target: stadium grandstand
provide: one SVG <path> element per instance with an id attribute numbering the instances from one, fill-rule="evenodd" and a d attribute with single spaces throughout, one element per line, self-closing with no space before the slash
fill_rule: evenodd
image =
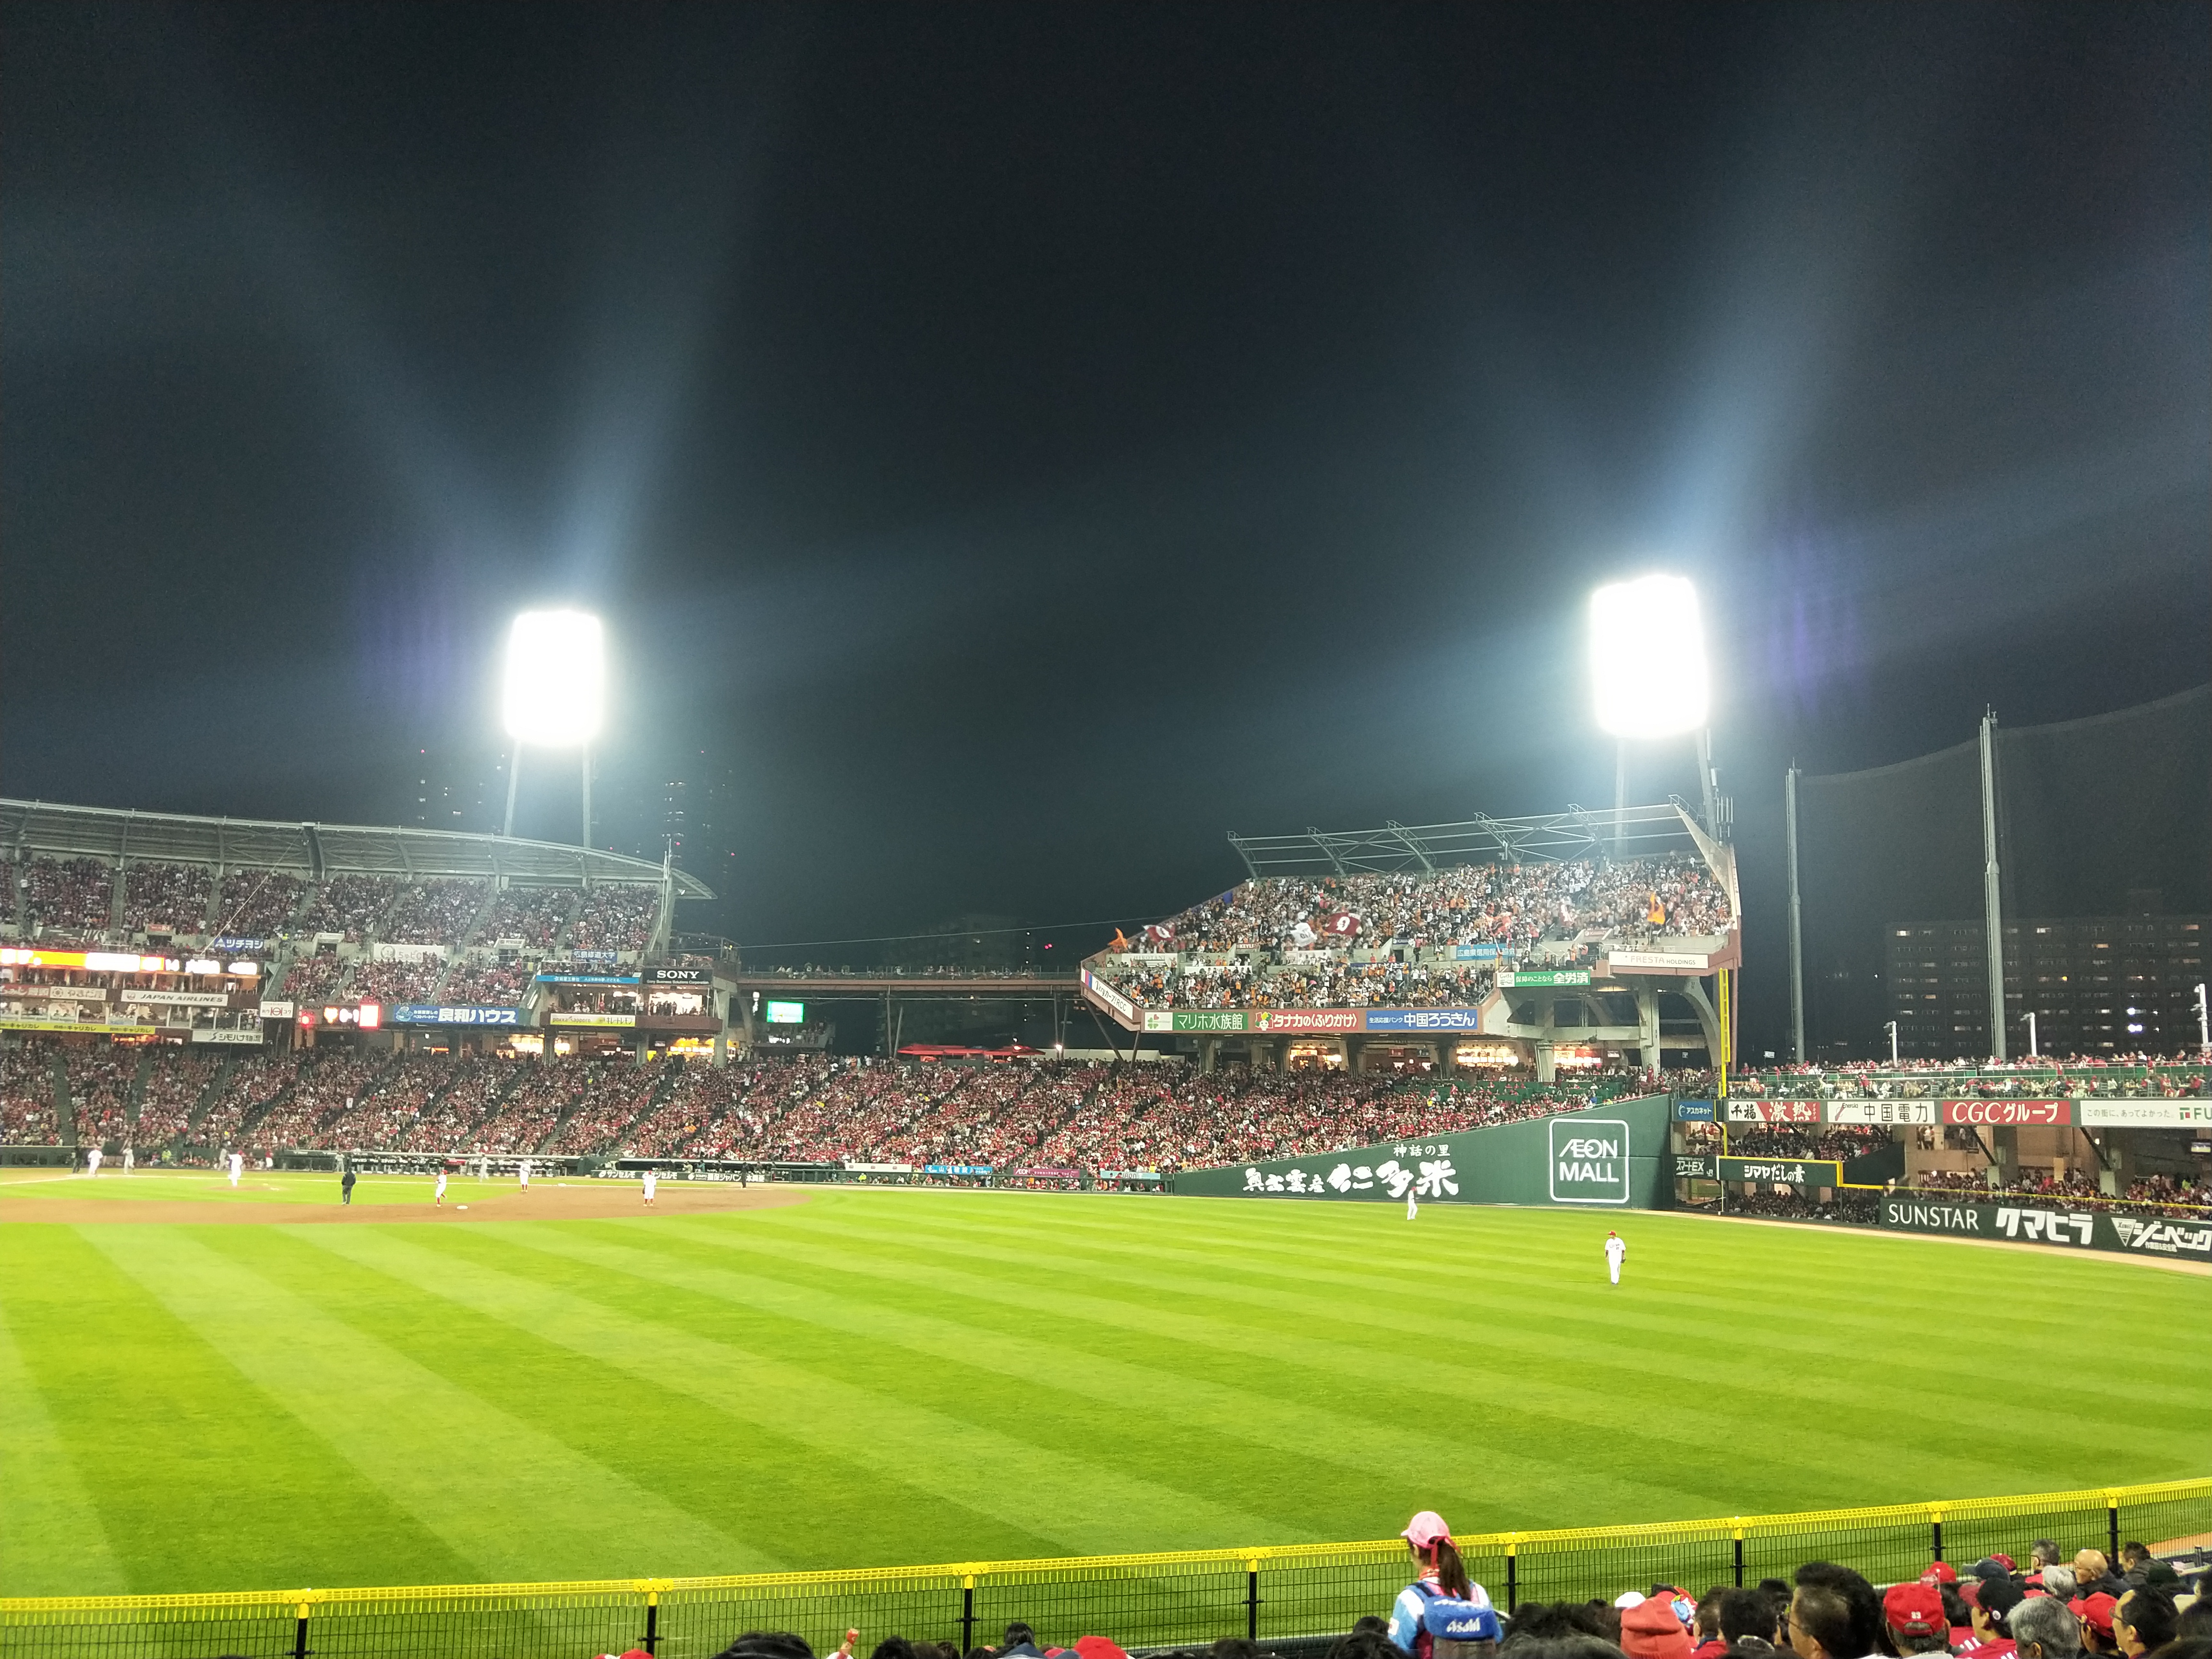
<path id="1" fill-rule="evenodd" d="M 1645 1071 L 1660 1070 L 1666 1049 L 1720 1052 L 1720 1018 L 1699 980 L 1741 961 L 1740 908 L 1733 849 L 1711 839 L 1679 802 L 1602 814 L 1584 812 L 1335 834 L 1230 839 L 1250 872 L 1248 881 L 1088 958 L 1080 975 L 1085 997 L 1129 1031 L 1201 1032 L 1206 1066 L 1226 1054 L 1281 1070 L 1317 1055 L 1354 1070 L 1417 1054 L 1446 1071 L 1463 1065 L 1524 1066 L 1539 1082 L 1552 1082 L 1559 1067 L 1603 1066 L 1632 1051 Z M 1662 997 L 1686 1018 L 1667 1027 Z"/>

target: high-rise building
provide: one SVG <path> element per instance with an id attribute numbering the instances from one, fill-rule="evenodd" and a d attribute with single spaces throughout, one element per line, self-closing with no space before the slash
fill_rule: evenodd
<path id="1" fill-rule="evenodd" d="M 2028 1052 L 2027 1013 L 2036 1015 L 2036 1048 L 2054 1055 L 2172 1052 L 2197 1042 L 2196 987 L 2206 980 L 2204 942 L 2212 918 L 2141 914 L 2118 917 L 2008 921 L 2002 924 L 2008 1052 L 2016 1057 Z M 1983 923 L 1978 921 L 1901 925 L 1889 929 L 1884 988 L 1897 1029 L 1901 1058 L 1971 1059 L 1990 1054 L 1989 977 Z"/>
<path id="2" fill-rule="evenodd" d="M 504 757 L 494 761 L 445 750 L 419 746 L 411 755 L 408 777 L 412 787 L 400 821 L 412 826 L 479 833 L 498 830 L 505 783 Z"/>

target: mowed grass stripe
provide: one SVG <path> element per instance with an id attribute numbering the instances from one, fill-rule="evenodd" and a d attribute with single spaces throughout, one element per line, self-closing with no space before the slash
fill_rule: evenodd
<path id="1" fill-rule="evenodd" d="M 1397 1276 L 1318 1269 L 1303 1284 L 1284 1275 L 1255 1275 L 1234 1259 L 1176 1261 L 1152 1270 L 1163 1254 L 1142 1244 L 1089 1255 L 1060 1252 L 1064 1230 L 1053 1230 L 1054 1254 L 965 1239 L 939 1223 L 927 1234 L 946 1252 L 1078 1273 L 1097 1287 L 1212 1297 L 1244 1322 L 1264 1329 L 1270 1313 L 1301 1316 L 1317 1283 L 1371 1292 L 1351 1316 L 1390 1329 L 1407 1295 L 1443 1296 L 1467 1317 L 1483 1321 L 1492 1343 L 1550 1364 L 1591 1365 L 1609 1362 L 1625 1334 L 1650 1342 L 1644 1366 L 1691 1383 L 1710 1370 L 1704 1358 L 1676 1341 L 1689 1310 L 1736 1314 L 1761 1294 L 1756 1283 L 1724 1299 L 1701 1294 L 1701 1287 L 1735 1268 L 1727 1253 L 1683 1231 L 1704 1226 L 1690 1218 L 1645 1217 L 1646 1229 L 1672 1248 L 1639 1255 L 1620 1296 L 1613 1292 L 1595 1258 L 1565 1261 L 1555 1284 L 1502 1289 L 1485 1280 L 1444 1246 Z M 1895 1339 L 1895 1298 L 1919 1280 L 1835 1272 L 1810 1296 L 1783 1278 L 1790 1297 L 1762 1306 L 1759 1344 L 1741 1362 L 1791 1372 L 1793 1354 L 1810 1359 Z M 2204 1401 L 2194 1355 L 2150 1356 L 2120 1377 L 2095 1369 L 2053 1381 L 2043 1399 L 2022 1409 L 2045 1413 L 2055 1432 L 2082 1412 L 2154 1407 L 2199 1407 Z M 1869 1243 L 1904 1248 L 1913 1269 L 1927 1271 L 1926 1250 L 1962 1254 L 1939 1242 L 1874 1239 L 1841 1233 L 1819 1237 L 1823 1258 L 1843 1268 L 1839 1256 Z M 2067 1265 L 2090 1270 L 2093 1284 L 2118 1277 L 2130 1286 L 2159 1277 L 2128 1265 L 2075 1260 Z M 1947 1358 L 1903 1345 L 1892 1361 L 1902 1373 L 1947 1369 Z M 1439 1226 L 1467 1230 L 1482 1226 L 1495 1212 L 1434 1206 Z M 1846 1402 L 1851 1387 L 1840 1379 L 1812 1384 L 1811 1396 L 1826 1406 Z M 1587 1219 L 1539 1213 L 1541 1223 L 1589 1225 Z M 819 1215 L 796 1224 L 821 1231 L 826 1224 Z M 1795 1392 L 1807 1392 L 1802 1374 L 1790 1376 Z M 1397 1242 L 1395 1231 L 1382 1226 L 1382 1243 Z M 1279 1207 L 1246 1200 L 1254 1212 Z M 1431 1281 L 1426 1273 L 1460 1275 Z"/>
<path id="2" fill-rule="evenodd" d="M 407 1240 L 391 1230 L 319 1229 L 308 1242 L 494 1318 L 536 1330 L 611 1364 L 634 1368 L 731 1413 L 840 1457 L 871 1460 L 889 1476 L 1030 1534 L 1052 1552 L 1097 1553 L 1122 1547 L 1132 1535 L 1164 1540 L 1157 1547 L 1197 1547 L 1201 1540 L 1261 1537 L 1269 1523 L 1253 1513 L 1128 1476 L 1109 1464 L 1038 1446 L 1016 1434 L 913 1404 L 894 1393 L 855 1382 L 830 1369 L 778 1357 L 600 1303 L 586 1292 L 545 1282 L 528 1265 L 547 1258 L 511 1245 L 518 1259 L 495 1267 L 470 1257 L 500 1243 L 493 1230 L 447 1230 Z M 873 1495 L 854 1493 L 848 1508 L 864 1508 Z M 879 1374 L 895 1381 L 900 1368 L 891 1364 Z"/>
<path id="3" fill-rule="evenodd" d="M 16 1595 L 111 1594 L 127 1592 L 130 1585 L 70 1450 L 48 1411 L 44 1395 L 26 1366 L 7 1316 L 5 1304 L 0 1301 L 0 1594 Z"/>
<path id="4" fill-rule="evenodd" d="M 1958 1249 L 1941 1241 L 1789 1231 L 1792 1243 L 1770 1248 L 1747 1281 L 1711 1290 L 1723 1265 L 1741 1274 L 1740 1243 L 1699 1218 L 1517 1212 L 1439 1205 L 1425 1207 L 1414 1231 L 1389 1206 L 1310 1206 L 1261 1200 L 1133 1200 L 1139 1202 L 1239 1203 L 1255 1217 L 1249 1237 L 1220 1227 L 1196 1236 L 1217 1248 L 1193 1248 L 1190 1231 L 1176 1229 L 1176 1245 L 1164 1245 L 1126 1226 L 1109 1228 L 1090 1216 L 1054 1225 L 1053 1243 L 1097 1279 L 1115 1281 L 1122 1269 L 1150 1265 L 1198 1275 L 1225 1293 L 1232 1285 L 1264 1291 L 1288 1285 L 1298 1299 L 1322 1283 L 1388 1297 L 1403 1294 L 1409 1279 L 1427 1272 L 1445 1273 L 1455 1306 L 1505 1320 L 1556 1315 L 1556 1286 L 1602 1289 L 1602 1220 L 1621 1221 L 1644 1244 L 1633 1255 L 1631 1285 L 1664 1286 L 1668 1308 L 1650 1314 L 1608 1303 L 1600 1336 L 1608 1349 L 1622 1328 L 1671 1335 L 1686 1314 L 1740 1315 L 1745 1299 L 1771 1290 L 1790 1294 L 1763 1311 L 1766 1352 L 1798 1345 L 1813 1352 L 1832 1348 L 1839 1336 L 1884 1342 L 1893 1336 L 1898 1273 L 1942 1271 L 2007 1279 L 1990 1263 L 1960 1263 Z M 2152 1354 L 2119 1382 L 2092 1374 L 2078 1386 L 2141 1402 L 2147 1382 L 2164 1386 L 2163 1403 L 2192 1405 L 2202 1400 L 2192 1356 Z M 2086 1275 L 2100 1302 L 2114 1307 L 2171 1305 L 2172 1289 L 2134 1265 L 2069 1256 L 2067 1266 Z M 895 1236 L 910 1244 L 932 1237 L 1000 1240 L 1020 1255 L 1027 1234 L 999 1220 L 957 1226 L 936 1215 L 921 1229 L 902 1227 Z M 1826 1261 L 1871 1246 L 1859 1273 L 1836 1273 L 1808 1291 L 1784 1266 L 1794 1260 Z M 1325 1249 L 1286 1248 L 1267 1231 L 1285 1224 L 1300 1225 L 1311 1215 L 1333 1233 Z M 1391 1273 L 1344 1267 L 1346 1244 L 1371 1258 L 1379 1245 L 1406 1249 L 1409 1267 Z M 1563 1244 L 1536 1249 L 1528 1241 L 1543 1232 L 1558 1235 Z M 1565 1346 L 1551 1346 L 1544 1357 L 1579 1358 Z M 851 1231 L 853 1211 L 834 1212 L 836 1224 Z M 832 1218 L 818 1214 L 797 1222 L 818 1226 Z M 1571 1334 L 1548 1334 L 1547 1343 L 1565 1343 Z M 1504 1276 L 1528 1273 L 1536 1283 Z"/>
<path id="5" fill-rule="evenodd" d="M 1726 1370 L 1729 1417 L 1756 1413 L 1765 1440 L 1787 1433 L 1788 1462 L 1770 1468 L 1775 1482 L 1849 1494 L 1850 1502 L 1922 1496 L 1930 1480 L 1966 1492 L 2051 1484 L 2050 1462 L 2030 1468 L 1986 1454 L 2006 1448 L 1957 1435 L 1954 1418 L 1926 1404 L 1988 1386 L 1982 1357 L 1954 1343 L 1902 1345 L 1869 1372 L 1863 1339 L 1840 1333 L 1825 1346 L 1771 1340 L 1770 1304 L 1749 1297 L 1733 1320 L 1681 1321 L 1650 1273 L 1632 1273 L 1620 1292 L 1581 1276 L 1553 1290 L 1537 1332 L 1516 1344 L 1510 1328 L 1481 1327 L 1505 1352 L 1479 1364 L 1484 1381 L 1427 1358 L 1432 1351 L 1459 1357 L 1465 1329 L 1440 1316 L 1453 1287 L 1391 1285 L 1391 1295 L 1340 1304 L 1334 1317 L 1389 1337 L 1413 1310 L 1438 1336 L 1420 1355 L 1388 1359 L 1364 1344 L 1316 1345 L 1291 1332 L 1310 1323 L 1304 1305 L 1276 1291 L 1263 1298 L 1186 1276 L 1107 1270 L 1057 1251 L 967 1245 L 939 1220 L 920 1247 L 931 1260 L 921 1281 L 1004 1295 L 987 1270 L 1032 1285 L 1028 1306 L 1077 1310 L 1098 1321 L 1310 1364 L 1321 1372 L 1402 1376 L 1478 1409 L 1477 1422 L 1507 1431 L 1505 1440 L 1573 1444 L 1573 1428 L 1613 1426 L 1632 1435 L 1674 1489 L 1741 1491 L 1745 1464 L 1725 1418 L 1681 1407 L 1714 1395 L 1717 1365 Z M 2126 1458 L 2131 1479 L 2191 1473 L 2184 1433 L 2205 1426 L 2203 1393 L 2151 1415 L 2121 1380 L 2115 1388 L 2133 1403 L 2091 1447 L 2059 1435 L 2051 1461 L 2071 1465 L 2087 1485 Z M 1586 1308 L 1622 1312 L 1649 1304 L 1644 1337 L 1631 1347 L 1545 1338 L 1540 1327 Z M 706 1233 L 687 1218 L 687 1233 L 752 1248 L 766 1232 L 837 1237 L 887 1253 L 912 1237 L 836 1229 L 815 1206 L 776 1213 L 781 1227 L 749 1233 Z M 1911 1452 L 1881 1467 L 1913 1480 L 1870 1487 L 1859 1425 L 1869 1409 L 1887 1411 L 1885 1440 Z M 1848 1278 L 1856 1235 L 1806 1235 L 1826 1278 Z M 2179 1289 L 2163 1276 L 2118 1264 L 2063 1261 L 2052 1265 L 2167 1285 L 2169 1308 Z M 2050 1381 L 2059 1402 L 2023 1410 L 2059 1431 L 2069 1428 L 2065 1378 Z M 1925 1274 L 1868 1286 L 1860 1295 L 1924 1297 Z M 1200 1325 L 1163 1308 L 1163 1291 L 1211 1304 Z M 2016 1308 L 2021 1334 L 2040 1317 L 2059 1340 L 2069 1327 L 2063 1313 Z M 1462 1216 L 1555 1222 L 1570 1219 L 1527 1212 L 1456 1212 Z M 1998 1256 L 2005 1253 L 1957 1251 L 1935 1242 L 1914 1255 Z M 1072 1282 L 1104 1293 L 1093 1298 L 1055 1288 Z M 1561 1383 L 1562 1374 L 1590 1378 L 1588 1386 Z M 1480 1407 L 1486 1394 L 1510 1405 Z M 1717 1256 L 1709 1271 L 1734 1271 Z M 1040 1231 L 1057 1246 L 1055 1225 Z M 1256 1315 L 1252 1301 L 1277 1304 Z M 2014 1274 L 2036 1263 L 2010 1262 Z"/>
<path id="6" fill-rule="evenodd" d="M 195 1239 L 188 1230 L 106 1225 L 85 1230 L 100 1249 L 246 1376 L 333 1448 L 349 1467 L 333 1473 L 333 1484 L 363 1480 L 406 1510 L 470 1567 L 470 1577 L 495 1581 L 639 1575 L 660 1570 L 669 1558 L 744 1562 L 759 1559 L 665 1500 L 357 1332 L 317 1306 Z M 332 1228 L 315 1231 L 368 1233 L 374 1229 Z"/>
<path id="7" fill-rule="evenodd" d="M 509 1233 L 506 1239 L 523 1247 L 813 1327 L 859 1345 L 890 1342 L 919 1357 L 975 1371 L 976 1397 L 1013 1413 L 1039 1388 L 1075 1396 L 1060 1419 L 1115 1445 L 1118 1455 L 1173 1478 L 1261 1499 L 1270 1516 L 1304 1530 L 1324 1525 L 1340 1500 L 1334 1490 L 1316 1504 L 1316 1478 L 1333 1484 L 1348 1472 L 1374 1487 L 1377 1515 L 1439 1502 L 1438 1492 L 1470 1498 L 1503 1479 L 1542 1479 L 1545 1467 L 1498 1444 L 1441 1437 L 1425 1443 L 1417 1474 L 1377 1456 L 1436 1403 L 1408 1389 L 1349 1389 L 1348 1411 L 1297 1402 L 1114 1354 L 1115 1334 L 1073 1352 L 1065 1316 L 1037 1319 L 1027 1310 L 1004 1328 L 920 1310 L 963 1302 L 957 1291 L 933 1291 L 903 1279 L 886 1285 L 882 1258 L 846 1263 L 835 1273 L 789 1278 L 703 1263 L 652 1224 L 614 1223 L 631 1238 L 619 1243 L 567 1229 Z M 1613 1502 L 1650 1502 L 1655 1494 L 1626 1477 L 1612 1483 Z M 1119 1429 L 1115 1419 L 1142 1425 L 1133 1437 Z M 1040 1416 L 1034 1401 L 1026 1401 L 1024 1421 Z M 1152 1357 L 1180 1359 L 1182 1354 L 1152 1348 Z M 1282 1531 L 1250 1541 L 1278 1541 Z"/>
<path id="8" fill-rule="evenodd" d="M 110 1230 L 42 1225 L 0 1229 L 0 1284 L 6 1286 L 12 1329 L 92 1506 L 87 1525 L 97 1525 L 125 1566 L 130 1592 L 161 1592 L 323 1583 L 336 1557 L 373 1582 L 470 1576 L 467 1565 L 377 1489 L 352 1480 L 334 1449 L 287 1412 L 88 1241 Z M 47 1559 L 46 1583 L 74 1570 L 63 1537 L 19 1536 L 10 1559 L 19 1567 Z M 166 1243 L 168 1229 L 149 1229 L 154 1240 Z"/>
<path id="9" fill-rule="evenodd" d="M 319 1304 L 353 1328 L 495 1408 L 541 1430 L 577 1455 L 602 1463 L 743 1546 L 769 1531 L 796 1537 L 814 1552 L 834 1548 L 834 1516 L 821 1511 L 821 1492 L 866 1482 L 866 1468 L 842 1466 L 712 1409 L 647 1376 L 607 1365 L 543 1336 L 425 1296 L 417 1286 L 301 1244 L 293 1230 L 256 1227 L 209 1231 L 202 1241 L 243 1266 Z M 780 1550 L 749 1547 L 733 1558 L 724 1550 L 699 1559 L 661 1556 L 656 1571 L 683 1574 L 773 1570 L 793 1564 Z"/>

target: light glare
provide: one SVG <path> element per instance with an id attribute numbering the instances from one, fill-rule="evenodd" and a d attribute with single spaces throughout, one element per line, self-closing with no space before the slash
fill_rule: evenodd
<path id="1" fill-rule="evenodd" d="M 1590 664 L 1597 720 L 1603 731 L 1623 738 L 1660 738 L 1696 731 L 1706 723 L 1709 713 L 1709 678 L 1697 595 L 1692 582 L 1680 576 L 1653 575 L 1599 588 L 1590 603 Z"/>
<path id="2" fill-rule="evenodd" d="M 598 617 L 573 610 L 524 612 L 515 617 L 509 639 L 503 690 L 503 719 L 508 735 L 533 747 L 572 748 L 590 742 L 600 729 L 604 711 L 605 674 L 602 628 Z"/>

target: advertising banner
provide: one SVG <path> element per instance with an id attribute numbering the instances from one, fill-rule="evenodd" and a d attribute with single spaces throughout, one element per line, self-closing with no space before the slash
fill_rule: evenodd
<path id="1" fill-rule="evenodd" d="M 1826 1123 L 1867 1126 L 1931 1125 L 1938 1121 L 1936 1102 L 1926 1100 L 1892 1101 L 1884 1100 L 1833 1100 L 1822 1103 L 1824 1119 Z"/>
<path id="2" fill-rule="evenodd" d="M 510 1006 L 423 1005 L 398 1005 L 390 1015 L 395 1024 L 485 1027 L 492 1026 L 514 1027 L 520 1024 L 520 1010 Z"/>
<path id="3" fill-rule="evenodd" d="M 1550 1196 L 1556 1204 L 1625 1205 L 1630 1202 L 1629 1127 L 1624 1120 L 1579 1119 L 1550 1121 Z"/>
<path id="4" fill-rule="evenodd" d="M 150 1032 L 155 1029 L 151 1024 L 126 1020 L 88 1020 L 29 1016 L 0 1015 L 0 1030 L 118 1035 L 138 1035 Z"/>
<path id="5" fill-rule="evenodd" d="M 1127 998 L 1100 979 L 1087 968 L 1080 972 L 1083 986 L 1097 996 L 1126 1024 L 1134 1024 L 1135 1006 Z"/>
<path id="6" fill-rule="evenodd" d="M 906 1162 L 871 1163 L 846 1160 L 842 1166 L 847 1171 L 866 1174 L 911 1174 L 916 1166 Z"/>
<path id="7" fill-rule="evenodd" d="M 372 960 L 413 963 L 443 959 L 447 954 L 447 947 L 441 944 L 411 943 L 379 940 L 371 946 Z"/>
<path id="8" fill-rule="evenodd" d="M 1843 1185 L 1843 1166 L 1839 1161 L 1789 1158 L 1747 1158 L 1721 1156 L 1717 1160 L 1720 1180 L 1730 1182 L 1774 1183 L 1810 1188 L 1836 1188 Z"/>
<path id="9" fill-rule="evenodd" d="M 638 1016 L 633 1012 L 599 1012 L 586 1011 L 555 1012 L 550 1018 L 550 1024 L 556 1027 L 626 1029 L 635 1027 Z"/>
<path id="10" fill-rule="evenodd" d="M 267 939 L 255 936 L 217 935 L 210 942 L 210 948 L 216 951 L 235 955 L 261 954 L 270 943 Z"/>
<path id="11" fill-rule="evenodd" d="M 1456 945 L 1450 949 L 1451 960 L 1464 962 L 1491 962 L 1512 959 L 1514 953 L 1511 948 L 1494 943 Z"/>
<path id="12" fill-rule="evenodd" d="M 1675 1121 L 1711 1122 L 1716 1121 L 1716 1109 L 1714 1102 L 1701 1100 L 1677 1100 L 1674 1103 L 1673 1115 Z"/>
<path id="13" fill-rule="evenodd" d="M 1771 1123 L 1818 1124 L 1823 1121 L 1821 1103 L 1815 1101 L 1783 1101 L 1733 1097 L 1727 1102 L 1727 1121 L 1732 1123 Z"/>
<path id="14" fill-rule="evenodd" d="M 672 985 L 703 988 L 711 985 L 713 976 L 710 969 L 684 967 L 647 969 L 642 975 L 643 982 L 649 985 Z"/>
<path id="15" fill-rule="evenodd" d="M 1587 969 L 1501 969 L 1497 977 L 1500 988 L 1542 988 L 1587 986 L 1591 983 L 1591 971 Z"/>
<path id="16" fill-rule="evenodd" d="M 1259 1011 L 1254 1017 L 1254 1030 L 1275 1033 L 1335 1033 L 1357 1032 L 1364 1029 L 1361 1011 L 1344 1009 L 1277 1009 Z"/>
<path id="17" fill-rule="evenodd" d="M 1653 970 L 1702 974 L 1707 969 L 1708 957 L 1704 952 L 1640 951 L 1615 950 L 1608 953 L 1609 966 L 1614 970 Z"/>
<path id="18" fill-rule="evenodd" d="M 119 1003 L 149 1006 L 222 1008 L 229 1006 L 229 993 L 149 989 L 126 988 L 116 993 Z"/>
<path id="19" fill-rule="evenodd" d="M 191 1041 L 197 1044 L 259 1045 L 264 1042 L 264 1032 L 257 1026 L 242 1029 L 196 1027 L 191 1030 Z"/>
<path id="20" fill-rule="evenodd" d="M 2075 1103 L 2075 1119 L 2081 1126 L 2099 1127 L 2179 1127 L 2199 1128 L 2212 1125 L 2212 1100 L 2194 1099 L 2187 1100 L 2084 1101 Z"/>
<path id="21" fill-rule="evenodd" d="M 1882 1204 L 1882 1225 L 1904 1231 L 2038 1243 L 2065 1250 L 2095 1249 L 2212 1262 L 2212 1220 L 2181 1219 L 2028 1205 L 1955 1203 L 1890 1198 Z"/>
<path id="22" fill-rule="evenodd" d="M 2071 1100 L 1947 1100 L 1939 1103 L 1943 1124 L 1996 1126 L 2048 1125 L 2065 1126 L 2073 1123 Z"/>
<path id="23" fill-rule="evenodd" d="M 622 986 L 635 985 L 641 982 L 636 975 L 594 975 L 541 972 L 534 976 L 541 983 Z"/>
<path id="24" fill-rule="evenodd" d="M 1715 1156 L 1705 1154 L 1675 1154 L 1673 1158 L 1674 1174 L 1676 1179 L 1703 1179 L 1716 1180 L 1719 1178 L 1718 1159 Z"/>
<path id="25" fill-rule="evenodd" d="M 295 1001 L 290 1000 L 270 999 L 262 1000 L 258 1006 L 258 1015 L 264 1019 L 290 1020 L 297 1012 Z"/>
<path id="26" fill-rule="evenodd" d="M 1147 1010 L 1143 1016 L 1143 1029 L 1149 1032 L 1240 1033 L 1248 1030 L 1249 1016 L 1243 1011 L 1219 1010 Z"/>
<path id="27" fill-rule="evenodd" d="M 0 987 L 0 994 L 13 998 L 33 1001 L 106 1002 L 111 994 L 108 988 L 95 986 L 51 985 L 8 983 Z"/>
<path id="28" fill-rule="evenodd" d="M 1449 1202 L 1654 1207 L 1672 1202 L 1672 1164 L 1665 1150 L 1669 1103 L 1662 1095 L 1607 1103 L 1602 1114 L 1570 1114 L 1333 1152 L 1177 1173 L 1173 1189 L 1181 1194 L 1328 1200 Z"/>
<path id="29" fill-rule="evenodd" d="M 1426 1031 L 1480 1030 L 1480 1012 L 1474 1009 L 1435 1008 L 1413 1008 L 1409 1009 L 1370 1009 L 1366 1012 L 1366 1029 L 1370 1031 Z"/>
<path id="30" fill-rule="evenodd" d="M 932 1175 L 988 1176 L 993 1173 L 993 1165 L 930 1164 L 925 1166 L 925 1172 Z"/>

